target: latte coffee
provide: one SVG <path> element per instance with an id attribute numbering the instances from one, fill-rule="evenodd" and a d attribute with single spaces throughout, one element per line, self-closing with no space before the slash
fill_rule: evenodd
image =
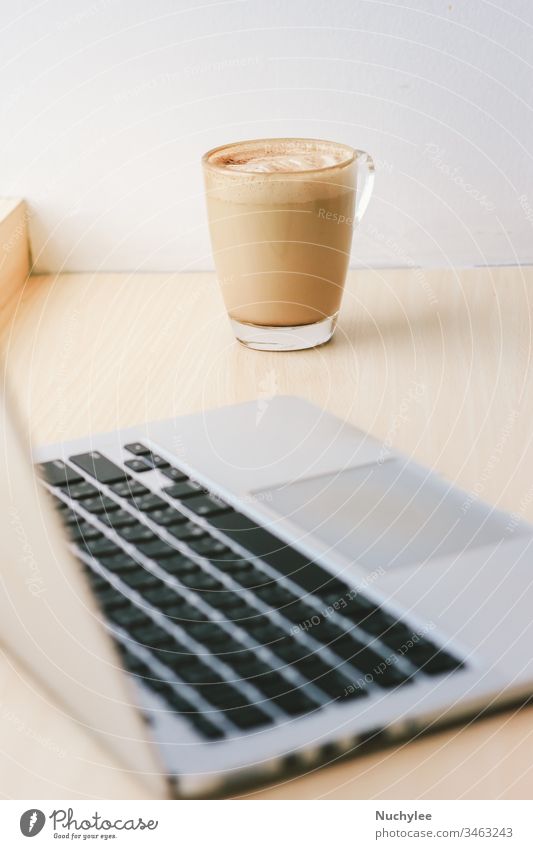
<path id="1" fill-rule="evenodd" d="M 217 274 L 228 313 L 238 339 L 251 347 L 282 350 L 310 347 L 327 341 L 332 335 L 340 306 L 349 259 L 354 221 L 357 152 L 345 145 L 309 139 L 268 139 L 231 144 L 211 151 L 203 158 L 211 239 Z"/>

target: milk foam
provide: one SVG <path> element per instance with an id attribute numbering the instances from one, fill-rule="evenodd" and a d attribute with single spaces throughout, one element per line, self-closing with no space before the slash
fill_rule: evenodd
<path id="1" fill-rule="evenodd" d="M 209 196 L 233 205 L 248 204 L 254 206 L 289 204 L 314 202 L 319 198 L 323 207 L 328 200 L 332 201 L 344 192 L 353 192 L 356 182 L 355 151 L 346 145 L 314 139 L 261 139 L 250 141 L 238 142 L 214 149 L 204 156 L 204 175 Z"/>
<path id="2" fill-rule="evenodd" d="M 312 152 L 302 153 L 295 154 L 258 154 L 249 158 L 243 157 L 244 161 L 239 157 L 234 157 L 229 161 L 224 161 L 220 163 L 226 168 L 236 171 L 259 173 L 290 172 L 322 169 L 339 164 L 343 158 L 340 154 Z M 237 159 L 242 161 L 233 161 Z"/>
<path id="3" fill-rule="evenodd" d="M 299 149 L 293 144 L 284 144 L 280 142 L 276 145 L 268 144 L 260 145 L 232 145 L 225 149 L 215 152 L 210 161 L 217 166 L 229 171 L 252 173 L 276 173 L 319 170 L 338 165 L 347 160 L 346 149 L 331 147 L 326 144 L 322 147 L 317 144 L 308 144 L 302 143 Z"/>

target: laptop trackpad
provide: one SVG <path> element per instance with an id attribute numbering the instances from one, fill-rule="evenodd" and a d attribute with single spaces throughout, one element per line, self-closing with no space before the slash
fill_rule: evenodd
<path id="1" fill-rule="evenodd" d="M 473 500 L 428 470 L 392 457 L 385 461 L 284 485 L 256 493 L 269 507 L 344 556 L 366 569 L 388 569 L 418 564 L 430 558 L 449 555 L 478 546 L 496 543 L 505 535 L 508 517 L 482 503 Z"/>

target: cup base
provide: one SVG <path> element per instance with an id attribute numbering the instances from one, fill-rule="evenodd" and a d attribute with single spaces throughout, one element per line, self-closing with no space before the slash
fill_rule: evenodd
<path id="1" fill-rule="evenodd" d="M 237 340 L 250 349 L 266 351 L 294 351 L 307 349 L 323 345 L 331 339 L 335 329 L 338 313 L 312 324 L 293 326 L 267 326 L 245 323 L 229 318 L 234 333 Z"/>

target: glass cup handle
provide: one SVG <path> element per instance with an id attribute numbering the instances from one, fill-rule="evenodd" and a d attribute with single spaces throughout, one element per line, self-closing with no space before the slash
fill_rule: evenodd
<path id="1" fill-rule="evenodd" d="M 364 151 L 356 151 L 357 157 L 358 176 L 360 163 L 366 165 L 366 173 L 361 192 L 358 184 L 356 194 L 356 209 L 354 219 L 356 225 L 359 224 L 365 213 L 367 208 L 373 191 L 374 185 L 375 169 L 372 157 Z"/>

